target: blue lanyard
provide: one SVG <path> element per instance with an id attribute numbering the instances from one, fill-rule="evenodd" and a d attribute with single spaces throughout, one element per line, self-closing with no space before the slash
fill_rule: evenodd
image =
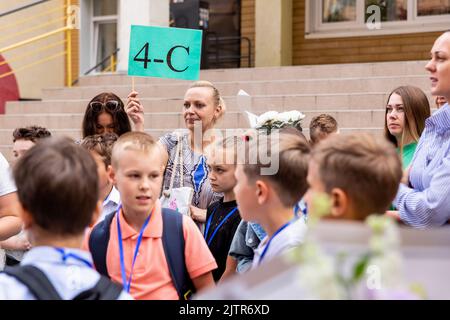
<path id="1" fill-rule="evenodd" d="M 258 262 L 258 265 L 260 265 L 267 252 L 272 241 L 278 234 L 292 223 L 298 219 L 296 215 L 295 217 L 286 223 L 278 229 L 268 241 L 262 253 Z"/>
<path id="2" fill-rule="evenodd" d="M 124 253 L 122 240 L 122 236 L 120 224 L 120 211 L 121 207 L 120 205 L 116 212 L 117 220 L 118 237 L 119 247 L 120 259 L 122 279 L 123 283 L 124 289 L 129 293 L 132 280 L 132 277 L 134 266 L 137 256 L 142 239 L 144 231 L 148 224 L 152 215 L 153 211 L 149 214 L 142 227 L 138 237 L 136 246 L 131 267 L 129 279 L 127 282 L 126 275 L 124 257 Z"/>
<path id="3" fill-rule="evenodd" d="M 87 266 L 91 268 L 94 268 L 92 263 L 88 260 L 83 258 L 83 257 L 76 255 L 78 254 L 70 253 L 66 253 L 64 249 L 62 248 L 56 247 L 55 250 L 62 254 L 62 260 L 65 264 L 68 258 L 72 258 L 81 262 Z"/>
<path id="4" fill-rule="evenodd" d="M 213 217 L 216 211 L 219 206 L 217 206 L 212 213 L 208 219 L 205 230 L 204 237 L 207 242 L 208 246 L 209 246 L 216 234 L 220 228 L 229 218 L 237 209 L 237 207 L 233 208 L 225 217 L 220 223 L 214 230 L 212 234 L 209 238 L 209 240 L 208 241 L 207 237 Z"/>

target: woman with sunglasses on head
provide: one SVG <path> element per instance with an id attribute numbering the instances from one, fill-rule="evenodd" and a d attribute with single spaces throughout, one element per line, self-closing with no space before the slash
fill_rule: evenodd
<path id="1" fill-rule="evenodd" d="M 182 111 L 187 132 L 180 133 L 180 138 L 177 132 L 170 133 L 161 137 L 159 141 L 167 152 L 167 165 L 164 175 L 163 190 L 169 189 L 171 175 L 173 170 L 180 170 L 173 168 L 176 157 L 178 144 L 180 142 L 181 152 L 183 159 L 182 165 L 183 171 L 183 187 L 190 187 L 194 189 L 194 193 L 191 204 L 190 213 L 191 217 L 198 222 L 203 223 L 206 219 L 206 208 L 212 203 L 218 200 L 222 194 L 213 193 L 208 177 L 209 172 L 206 163 L 206 159 L 202 152 L 212 140 L 212 137 L 206 138 L 208 133 L 212 133 L 219 118 L 223 116 L 226 108 L 225 104 L 217 88 L 211 83 L 207 81 L 197 81 L 189 87 L 184 96 L 184 103 Z M 136 112 L 143 108 L 137 96 L 137 92 L 134 91 L 129 94 L 126 109 Z M 194 127 L 202 129 L 200 130 L 202 141 L 194 141 Z M 180 176 L 176 174 L 174 180 L 174 187 L 180 186 Z"/>
<path id="2" fill-rule="evenodd" d="M 450 219 L 450 126 L 450 107 L 447 103 L 425 121 L 425 128 L 421 136 L 409 170 L 406 171 L 394 202 L 395 207 L 399 209 L 399 218 L 407 224 L 417 228 L 440 226 L 446 224 Z M 431 50 L 431 58 L 425 68 L 430 73 L 431 87 L 431 94 L 444 96 L 448 102 L 450 97 L 450 30 L 441 35 L 435 42 Z"/>
<path id="3" fill-rule="evenodd" d="M 130 108 L 125 112 L 123 101 L 116 95 L 108 92 L 104 92 L 94 97 L 89 103 L 86 109 L 82 125 L 82 137 L 84 138 L 91 135 L 109 133 L 115 133 L 119 136 L 127 132 L 131 131 L 131 124 L 129 118 L 131 118 L 135 126 L 135 131 L 143 131 L 143 109 L 135 108 Z"/>

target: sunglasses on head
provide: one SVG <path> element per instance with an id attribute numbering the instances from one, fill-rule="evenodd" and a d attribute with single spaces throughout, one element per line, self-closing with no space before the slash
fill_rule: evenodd
<path id="1" fill-rule="evenodd" d="M 94 112 L 99 112 L 105 109 L 111 112 L 115 112 L 119 110 L 120 106 L 119 102 L 116 100 L 109 100 L 105 102 L 95 101 L 91 102 L 89 105 Z"/>

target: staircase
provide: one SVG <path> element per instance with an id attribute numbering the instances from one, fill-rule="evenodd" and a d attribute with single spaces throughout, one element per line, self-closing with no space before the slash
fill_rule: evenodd
<path id="1" fill-rule="evenodd" d="M 328 113 L 337 119 L 342 134 L 353 132 L 368 132 L 376 135 L 382 133 L 384 118 L 384 107 L 389 91 L 400 85 L 412 85 L 420 87 L 429 96 L 430 104 L 434 109 L 434 101 L 429 93 L 429 82 L 424 61 L 398 62 L 281 67 L 263 68 L 206 70 L 201 72 L 201 79 L 208 80 L 215 84 L 223 96 L 227 105 L 227 112 L 219 124 L 219 128 L 248 128 L 247 119 L 237 105 L 236 98 L 237 93 L 241 88 L 252 96 L 252 112 L 259 114 L 270 110 L 283 111 L 296 109 L 307 115 L 303 122 L 304 132 L 308 135 L 308 128 L 311 118 L 321 113 Z M 80 138 L 82 118 L 88 102 L 92 97 L 104 91 L 114 92 L 126 102 L 126 97 L 131 90 L 131 78 L 123 74 L 104 74 L 81 78 L 77 86 L 70 88 L 49 88 L 43 90 L 42 101 L 7 102 L 5 115 L 0 115 L 0 150 L 7 159 L 12 159 L 12 133 L 15 127 L 37 124 L 46 127 L 55 135 L 67 135 L 76 139 Z M 184 128 L 184 122 L 181 115 L 184 94 L 190 83 L 186 81 L 154 78 L 135 78 L 135 85 L 145 109 L 145 126 L 148 133 L 158 136 L 178 128 Z"/>

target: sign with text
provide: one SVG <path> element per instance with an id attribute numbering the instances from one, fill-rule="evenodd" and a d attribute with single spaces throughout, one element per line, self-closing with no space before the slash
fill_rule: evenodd
<path id="1" fill-rule="evenodd" d="M 139 76 L 169 78 L 174 78 L 188 80 L 198 80 L 200 69 L 202 38 L 202 30 L 163 27 L 145 26 L 131 25 L 128 71 L 128 75 Z"/>

